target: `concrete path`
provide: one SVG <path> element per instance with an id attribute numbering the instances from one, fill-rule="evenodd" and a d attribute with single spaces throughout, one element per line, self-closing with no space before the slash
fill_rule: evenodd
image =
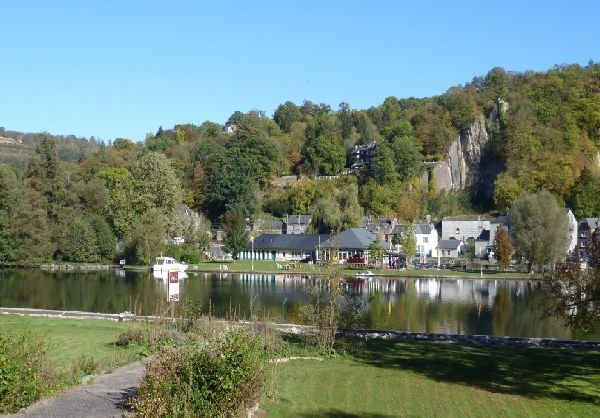
<path id="1" fill-rule="evenodd" d="M 124 411 L 123 404 L 135 391 L 145 373 L 145 365 L 141 362 L 136 362 L 120 368 L 112 373 L 98 376 L 89 383 L 80 386 L 56 397 L 43 400 L 10 417 L 42 418 L 88 418 L 121 417 Z"/>

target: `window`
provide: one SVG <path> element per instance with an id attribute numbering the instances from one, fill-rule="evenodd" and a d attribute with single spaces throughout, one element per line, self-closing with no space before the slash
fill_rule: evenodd
<path id="1" fill-rule="evenodd" d="M 423 237 L 423 243 L 428 243 L 428 237 Z"/>
<path id="2" fill-rule="evenodd" d="M 580 237 L 585 238 L 589 237 L 588 236 L 588 231 L 581 231 L 580 233 Z"/>

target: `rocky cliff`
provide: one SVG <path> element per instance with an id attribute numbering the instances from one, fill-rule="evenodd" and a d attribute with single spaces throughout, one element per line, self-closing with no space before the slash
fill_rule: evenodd
<path id="1" fill-rule="evenodd" d="M 476 119 L 468 128 L 461 130 L 456 140 L 452 142 L 449 148 L 446 160 L 438 163 L 432 169 L 432 178 L 435 182 L 439 190 L 468 190 L 473 191 L 477 186 L 479 182 L 481 171 L 481 165 L 485 150 L 486 145 L 490 138 L 489 128 L 483 115 L 479 115 Z"/>

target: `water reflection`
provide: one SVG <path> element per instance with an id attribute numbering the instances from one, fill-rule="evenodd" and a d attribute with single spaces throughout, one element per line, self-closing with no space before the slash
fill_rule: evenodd
<path id="1" fill-rule="evenodd" d="M 483 334 L 565 338 L 582 338 L 563 327 L 561 320 L 543 317 L 543 304 L 547 294 L 539 283 L 528 281 L 482 280 L 419 278 L 410 279 L 370 278 L 363 281 L 350 281 L 346 289 L 368 298 L 370 326 L 374 328 L 429 332 Z M 127 310 L 150 314 L 154 313 L 158 303 L 166 303 L 167 281 L 165 277 L 156 277 L 146 272 L 133 272 L 118 270 L 88 273 L 72 272 L 49 272 L 21 269 L 0 269 L 0 306 L 92 311 L 118 313 Z M 259 313 L 277 321 L 301 322 L 300 309 L 307 300 L 306 287 L 310 277 L 301 275 L 209 273 L 189 273 L 187 278 L 180 281 L 181 300 L 190 300 L 220 317 L 232 312 L 247 318 L 252 313 Z M 598 335 L 585 338 L 600 338 Z"/>

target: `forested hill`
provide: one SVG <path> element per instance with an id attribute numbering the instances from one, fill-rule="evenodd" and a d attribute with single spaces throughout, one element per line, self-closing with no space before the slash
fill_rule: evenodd
<path id="1" fill-rule="evenodd" d="M 0 212 L 44 215 L 37 227 L 58 238 L 35 256 L 70 257 L 68 227 L 76 220 L 87 232 L 104 222 L 112 234 L 134 243 L 137 228 L 152 226 L 170 236 L 180 232 L 172 214 L 182 201 L 215 222 L 236 218 L 279 217 L 294 213 L 312 213 L 315 221 L 314 229 L 328 232 L 359 224 L 362 215 L 397 217 L 403 221 L 483 210 L 505 210 L 519 194 L 543 189 L 551 191 L 563 204 L 571 206 L 578 217 L 600 215 L 599 151 L 600 147 L 600 65 L 590 62 L 585 68 L 578 65 L 558 66 L 546 72 L 510 73 L 498 67 L 462 86 L 451 87 L 444 95 L 421 99 L 388 97 L 381 105 L 360 111 L 343 102 L 333 109 L 327 104 L 284 102 L 270 116 L 258 111 L 234 112 L 225 125 L 212 122 L 176 125 L 171 129 L 160 129 L 141 143 L 119 138 L 106 148 L 90 141 L 70 157 L 63 155 L 65 139 L 36 142 L 37 151 L 29 163 L 2 169 L 0 193 L 14 197 Z M 366 163 L 354 160 L 352 150 L 375 141 L 376 147 Z M 298 176 L 285 187 L 274 186 L 274 179 L 286 175 Z M 28 239 L 27 231 L 12 231 L 5 237 L 19 235 L 19 246 Z M 34 254 L 13 249 L 19 258 Z M 21 218 L 14 228 L 31 226 Z M 314 176 L 340 176 L 325 181 Z"/>
<path id="2" fill-rule="evenodd" d="M 76 137 L 72 135 L 66 136 L 61 136 L 51 135 L 47 133 L 25 133 L 17 131 L 8 131 L 4 128 L 0 126 L 0 165 L 7 165 L 19 170 L 25 170 L 30 159 L 35 153 L 36 149 L 40 144 L 43 138 L 49 138 L 55 141 L 59 158 L 63 160 L 78 163 L 83 161 L 88 157 L 98 151 L 102 144 L 96 141 L 93 137 L 89 139 Z"/>

